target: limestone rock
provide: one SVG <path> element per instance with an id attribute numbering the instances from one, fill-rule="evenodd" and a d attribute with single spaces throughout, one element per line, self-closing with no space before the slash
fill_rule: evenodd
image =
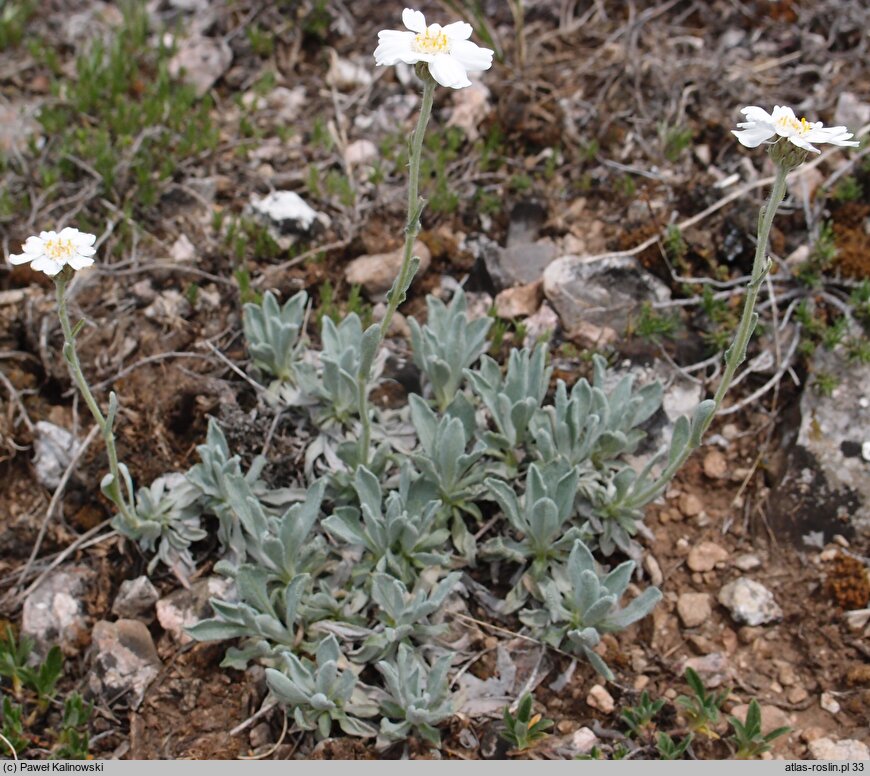
<path id="1" fill-rule="evenodd" d="M 93 693 L 107 700 L 115 700 L 118 696 L 129 694 L 131 708 L 136 708 L 141 703 L 147 688 L 160 671 L 161 663 L 150 633 L 145 625 L 137 620 L 122 619 L 115 622 L 100 621 L 94 626 L 92 636 L 93 658 L 91 671 L 88 678 L 89 687 Z"/>
<path id="2" fill-rule="evenodd" d="M 143 575 L 135 579 L 122 582 L 112 606 L 112 612 L 120 618 L 140 619 L 146 622 L 153 620 L 153 608 L 159 597 L 158 592 L 147 576 Z"/>
<path id="3" fill-rule="evenodd" d="M 78 447 L 77 443 L 73 436 L 68 430 L 47 421 L 37 421 L 35 427 L 34 450 L 35 448 L 34 467 L 37 480 L 46 488 L 53 490 L 58 486 Z"/>
<path id="4" fill-rule="evenodd" d="M 51 646 L 58 644 L 67 655 L 75 654 L 81 645 L 87 641 L 87 626 L 81 597 L 91 573 L 86 567 L 74 566 L 57 570 L 51 574 L 26 597 L 23 606 L 21 632 L 34 640 L 37 653 L 43 656 Z"/>
<path id="5" fill-rule="evenodd" d="M 544 273 L 544 292 L 561 319 L 563 326 L 569 333 L 579 336 L 588 325 L 614 332 L 616 336 L 623 336 L 630 320 L 636 316 L 644 302 L 664 302 L 670 299 L 670 292 L 666 285 L 646 271 L 634 258 L 618 256 L 594 258 L 571 255 L 557 259 L 548 265 Z"/>
<path id="6" fill-rule="evenodd" d="M 804 390 L 800 403 L 800 427 L 788 453 L 784 476 L 775 488 L 771 501 L 774 530 L 788 531 L 796 538 L 814 531 L 822 531 L 826 540 L 843 531 L 843 523 L 850 525 L 859 535 L 870 536 L 870 466 L 862 453 L 870 438 L 870 402 L 866 395 L 866 386 L 870 384 L 870 365 L 848 359 L 840 348 L 830 351 L 819 347 L 812 359 L 811 372 L 831 374 L 838 382 L 829 397 L 812 390 Z M 829 515 L 828 520 L 820 520 L 820 515 Z"/>
<path id="7" fill-rule="evenodd" d="M 193 583 L 190 589 L 179 589 L 156 602 L 156 613 L 159 624 L 180 644 L 188 643 L 193 640 L 184 630 L 203 619 L 214 615 L 209 602 L 212 597 L 227 601 L 234 582 L 224 577 L 213 576 Z"/>
<path id="8" fill-rule="evenodd" d="M 771 592 L 761 584 L 745 577 L 741 577 L 736 580 L 725 585 L 720 591 L 718 597 L 719 603 L 726 607 L 736 621 L 752 626 L 756 626 L 781 620 L 783 615 Z"/>

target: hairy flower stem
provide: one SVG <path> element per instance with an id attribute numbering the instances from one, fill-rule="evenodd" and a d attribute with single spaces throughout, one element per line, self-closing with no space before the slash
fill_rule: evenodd
<path id="1" fill-rule="evenodd" d="M 78 389 L 100 429 L 106 447 L 112 481 L 104 491 L 118 509 L 127 523 L 134 526 L 138 521 L 122 495 L 120 466 L 118 461 L 113 430 L 113 423 L 118 401 L 113 391 L 111 395 L 108 417 L 104 416 L 91 391 L 82 371 L 75 345 L 75 339 L 79 326 L 74 330 L 70 323 L 66 302 L 65 291 L 68 278 L 67 272 L 63 271 L 55 277 L 58 313 L 65 341 L 63 353 L 73 379 Z"/>
<path id="2" fill-rule="evenodd" d="M 421 107 L 416 128 L 410 146 L 408 192 L 408 207 L 402 263 L 398 274 L 387 296 L 387 308 L 379 328 L 378 350 L 384 341 L 396 310 L 405 301 L 407 293 L 419 265 L 419 259 L 413 256 L 414 245 L 421 228 L 421 216 L 426 201 L 419 196 L 419 181 L 423 141 L 432 110 L 436 83 L 425 68 L 417 68 L 424 85 Z M 359 408 L 361 424 L 360 446 L 358 460 L 360 465 L 368 465 L 371 440 L 371 421 L 368 403 L 368 386 L 371 368 L 358 374 Z"/>
<path id="3" fill-rule="evenodd" d="M 743 311 L 732 344 L 725 354 L 725 369 L 713 400 L 713 408 L 694 435 L 693 442 L 687 443 L 681 453 L 672 460 L 654 483 L 631 497 L 628 507 L 638 507 L 647 504 L 662 491 L 700 443 L 721 405 L 733 380 L 736 370 L 745 359 L 747 348 L 758 321 L 758 315 L 755 308 L 760 288 L 770 268 L 770 262 L 767 256 L 767 248 L 773 220 L 786 192 L 786 178 L 792 167 L 786 164 L 777 164 L 775 180 L 768 200 L 759 212 L 757 243 L 752 272 L 747 288 Z"/>

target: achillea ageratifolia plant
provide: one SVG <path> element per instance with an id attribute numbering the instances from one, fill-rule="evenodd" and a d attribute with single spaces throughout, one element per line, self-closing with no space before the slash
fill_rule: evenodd
<path id="1" fill-rule="evenodd" d="M 288 708 L 297 727 L 325 738 L 340 730 L 386 748 L 413 735 L 437 747 L 440 725 L 457 710 L 451 679 L 458 635 L 452 613 L 461 612 L 469 595 L 499 617 L 515 617 L 525 636 L 583 658 L 608 680 L 614 677 L 601 652 L 602 635 L 621 631 L 648 615 L 662 595 L 652 586 L 623 601 L 639 557 L 644 507 L 657 498 L 702 439 L 733 380 L 757 323 L 756 298 L 770 262 L 765 251 L 774 214 L 785 194 L 786 175 L 820 144 L 855 145 L 846 129 L 798 120 L 788 108 L 747 108 L 736 138 L 751 148 L 767 142 L 778 170 L 770 199 L 761 214 L 754 267 L 740 321 L 715 396 L 675 423 L 670 441 L 639 473 L 630 463 L 663 396 L 659 383 L 637 387 L 626 377 L 610 388 L 604 359 L 595 359 L 592 380 L 558 385 L 551 399 L 547 344 L 511 352 L 505 367 L 487 357 L 489 320 L 470 320 L 461 289 L 449 304 L 429 297 L 427 323 L 410 322 L 413 359 L 423 375 L 423 389 L 400 411 L 375 408 L 368 400 L 385 361 L 384 339 L 420 264 L 412 252 L 425 204 L 418 191 L 422 148 L 437 86 L 457 89 L 470 86 L 469 74 L 489 69 L 493 52 L 471 43 L 472 27 L 462 20 L 441 26 L 409 8 L 401 15 L 407 30 L 380 32 L 376 65 L 413 64 L 423 87 L 420 114 L 410 141 L 405 246 L 382 321 L 366 328 L 355 314 L 338 323 L 323 317 L 320 352 L 305 339 L 308 299 L 303 291 L 282 305 L 271 293 L 243 308 L 243 325 L 254 377 L 269 384 L 267 409 L 279 403 L 310 441 L 301 470 L 287 471 L 285 487 L 270 488 L 261 477 L 266 461 L 259 455 L 245 471 L 215 420 L 198 452 L 201 460 L 187 472 L 167 475 L 137 493 L 115 450 L 112 428 L 119 403 L 112 393 L 105 416 L 87 385 L 77 353 L 64 295 L 72 274 L 93 264 L 95 238 L 70 228 L 30 238 L 12 263 L 27 263 L 55 279 L 65 355 L 72 377 L 104 435 L 110 470 L 101 487 L 116 508 L 115 527 L 185 581 L 194 568 L 196 544 L 211 521 L 224 556 L 214 569 L 231 580 L 233 594 L 212 601 L 214 615 L 192 627 L 189 634 L 202 641 L 238 639 L 223 663 L 239 669 L 256 659 L 268 666 L 267 681 L 274 698 Z M 465 573 L 484 557 L 510 591 L 501 599 Z M 621 563 L 604 562 L 618 551 L 632 558 Z"/>

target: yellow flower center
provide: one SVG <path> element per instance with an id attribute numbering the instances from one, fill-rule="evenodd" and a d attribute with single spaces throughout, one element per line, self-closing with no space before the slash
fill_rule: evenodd
<path id="1" fill-rule="evenodd" d="M 55 261 L 66 261 L 75 254 L 75 247 L 70 239 L 66 239 L 56 238 L 45 241 L 44 246 L 44 254 Z"/>
<path id="2" fill-rule="evenodd" d="M 800 134 L 806 134 L 811 128 L 810 124 L 804 116 L 799 120 L 795 118 L 784 115 L 779 118 L 778 121 L 779 126 L 784 129 L 790 129 Z"/>
<path id="3" fill-rule="evenodd" d="M 413 48 L 418 53 L 435 55 L 449 52 L 449 40 L 446 34 L 442 30 L 441 26 L 437 24 L 432 24 L 423 32 L 416 35 L 414 39 Z"/>

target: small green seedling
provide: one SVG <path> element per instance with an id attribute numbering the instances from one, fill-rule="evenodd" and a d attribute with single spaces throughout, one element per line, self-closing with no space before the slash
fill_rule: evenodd
<path id="1" fill-rule="evenodd" d="M 730 693 L 730 689 L 726 689 L 716 693 L 708 693 L 697 673 L 691 668 L 687 668 L 684 677 L 693 692 L 691 696 L 680 695 L 675 702 L 686 718 L 689 729 L 694 733 L 700 734 L 712 739 L 718 739 L 719 735 L 713 730 L 720 720 L 720 709 L 723 703 Z"/>
<path id="2" fill-rule="evenodd" d="M 554 721 L 543 718 L 541 713 L 532 714 L 533 698 L 530 693 L 526 693 L 519 702 L 515 715 L 511 714 L 509 706 L 505 708 L 503 719 L 505 727 L 502 737 L 513 745 L 516 750 L 524 751 L 548 735 L 547 731 L 553 727 Z"/>
<path id="3" fill-rule="evenodd" d="M 60 648 L 56 646 L 51 648 L 42 663 L 35 668 L 27 664 L 33 648 L 33 641 L 24 636 L 17 640 L 11 628 L 7 625 L 5 637 L 0 642 L 0 675 L 11 680 L 13 696 L 19 700 L 23 689 L 33 690 L 38 695 L 40 708 L 44 710 L 54 695 L 57 682 L 62 674 L 63 659 Z"/>
<path id="4" fill-rule="evenodd" d="M 87 725 L 93 710 L 93 703 L 85 704 L 81 696 L 77 693 L 73 693 L 65 700 L 61 728 L 58 740 L 58 747 L 53 754 L 56 759 L 73 760 L 83 760 L 89 758 L 89 737 Z"/>
<path id="5" fill-rule="evenodd" d="M 753 698 L 749 704 L 745 721 L 741 722 L 734 716 L 729 716 L 728 720 L 734 731 L 731 740 L 735 743 L 737 750 L 735 755 L 736 759 L 753 759 L 772 748 L 770 743 L 777 738 L 790 732 L 791 728 L 787 726 L 779 727 L 764 735 L 761 726 L 761 710 L 757 701 Z"/>
<path id="6" fill-rule="evenodd" d="M 641 695 L 638 704 L 624 709 L 621 715 L 622 719 L 628 727 L 631 734 L 638 738 L 645 738 L 650 735 L 656 726 L 653 720 L 665 704 L 665 699 L 660 699 L 653 702 L 650 698 L 648 692 L 644 691 Z"/>
<path id="7" fill-rule="evenodd" d="M 656 748 L 661 760 L 675 760 L 682 759 L 694 737 L 693 733 L 689 733 L 678 743 L 674 741 L 668 733 L 658 732 L 656 742 Z"/>

